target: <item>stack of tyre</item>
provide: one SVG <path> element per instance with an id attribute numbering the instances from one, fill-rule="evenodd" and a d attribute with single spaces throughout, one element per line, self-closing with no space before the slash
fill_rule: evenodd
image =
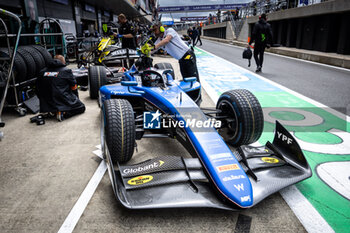
<path id="1" fill-rule="evenodd" d="M 39 45 L 31 45 L 27 46 L 19 46 L 15 57 L 13 69 L 14 74 L 16 83 L 21 83 L 29 80 L 35 78 L 39 74 L 40 70 L 44 68 L 52 58 L 51 54 L 43 47 Z M 0 48 L 0 57 L 7 57 L 9 56 L 7 48 Z"/>
<path id="2" fill-rule="evenodd" d="M 32 82 L 25 82 L 33 79 L 38 76 L 39 72 L 46 67 L 48 63 L 52 58 L 51 54 L 43 47 L 39 45 L 30 45 L 26 46 L 19 46 L 14 60 L 13 71 L 14 76 L 16 84 L 20 84 L 17 88 L 17 96 L 20 103 L 26 99 L 21 94 L 22 87 L 28 89 Z M 7 95 L 6 99 L 8 104 L 16 104 L 14 89 L 9 89 Z M 0 66 L 3 73 L 7 76 L 8 70 L 10 66 L 9 61 L 4 60 Z M 0 57 L 5 58 L 9 56 L 8 48 L 1 47 L 0 50 Z M 23 83 L 24 85 L 20 85 Z"/>

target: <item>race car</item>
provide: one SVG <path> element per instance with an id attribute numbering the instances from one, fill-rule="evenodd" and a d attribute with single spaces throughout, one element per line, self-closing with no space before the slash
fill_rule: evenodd
<path id="1" fill-rule="evenodd" d="M 220 97 L 214 109 L 199 108 L 201 96 L 201 85 L 195 77 L 185 78 L 181 81 L 174 80 L 170 64 L 157 64 L 155 68 L 139 71 L 135 67 L 124 73 L 123 81 L 101 87 L 99 91 L 99 103 L 101 107 L 101 148 L 115 195 L 121 204 L 126 208 L 135 209 L 205 207 L 232 210 L 238 210 L 254 206 L 268 196 L 283 188 L 308 178 L 313 174 L 297 142 L 292 136 L 280 123 L 276 122 L 275 136 L 272 143 L 268 142 L 263 146 L 254 146 L 250 145 L 259 139 L 263 130 L 263 112 L 258 100 L 252 93 L 244 89 L 226 91 Z M 194 158 L 165 155 L 136 164 L 129 164 L 137 145 L 136 141 L 145 138 L 165 138 L 171 138 L 181 143 Z"/>

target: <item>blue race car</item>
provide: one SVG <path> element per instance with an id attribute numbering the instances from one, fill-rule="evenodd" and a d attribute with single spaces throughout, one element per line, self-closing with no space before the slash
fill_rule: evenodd
<path id="1" fill-rule="evenodd" d="M 215 109 L 201 109 L 199 105 L 201 98 L 201 84 L 194 78 L 184 78 L 183 81 L 174 80 L 172 66 L 166 63 L 161 63 L 152 68 L 139 71 L 134 67 L 123 75 L 120 82 L 109 84 L 101 74 L 105 74 L 104 67 L 100 66 L 94 67 L 98 72 L 98 81 L 105 80 L 99 91 L 98 97 L 101 108 L 101 141 L 103 156 L 106 162 L 115 195 L 123 206 L 134 209 L 193 207 L 204 207 L 234 210 L 252 207 L 268 196 L 287 186 L 294 184 L 311 176 L 312 172 L 299 146 L 294 138 L 280 123 L 276 122 L 275 138 L 272 143 L 268 142 L 263 146 L 254 147 L 250 145 L 258 140 L 263 130 L 263 112 L 258 100 L 250 91 L 242 89 L 227 91 L 220 96 Z M 168 137 L 178 140 L 194 158 L 187 158 L 176 156 L 163 156 L 132 165 L 126 163 L 133 157 L 137 139 L 157 137 Z"/>

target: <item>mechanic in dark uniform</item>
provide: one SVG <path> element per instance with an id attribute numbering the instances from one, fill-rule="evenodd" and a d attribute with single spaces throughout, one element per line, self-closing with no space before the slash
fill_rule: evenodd
<path id="1" fill-rule="evenodd" d="M 197 40 L 195 44 L 195 46 L 198 42 L 199 41 L 200 42 L 200 46 L 202 46 L 202 42 L 200 36 L 201 38 L 202 33 L 202 29 L 201 26 L 198 26 L 197 29 L 198 33 Z"/>
<path id="2" fill-rule="evenodd" d="M 52 113 L 56 114 L 57 120 L 62 121 L 67 118 L 85 112 L 85 106 L 79 99 L 77 87 L 77 83 L 73 75 L 71 69 L 66 68 L 66 63 L 64 57 L 61 55 L 56 55 L 49 63 L 46 68 L 41 71 L 37 80 L 37 94 L 39 98 L 40 102 L 40 113 Z"/>
<path id="3" fill-rule="evenodd" d="M 198 31 L 196 27 L 194 26 L 192 30 L 192 44 L 194 48 L 196 45 L 196 43 L 195 43 L 198 37 Z"/>
<path id="4" fill-rule="evenodd" d="M 172 28 L 165 29 L 160 22 L 158 22 L 152 26 L 152 30 L 157 38 L 158 38 L 155 43 L 155 51 L 160 48 L 164 49 L 169 54 L 173 57 L 179 61 L 180 70 L 183 78 L 190 77 L 196 77 L 198 82 L 200 81 L 196 62 L 196 57 L 194 53 L 185 43 L 180 37 L 176 31 Z"/>
<path id="5" fill-rule="evenodd" d="M 250 45 L 254 42 L 255 42 L 254 47 L 254 57 L 257 67 L 256 72 L 261 72 L 263 63 L 264 53 L 266 47 L 269 48 L 272 42 L 272 32 L 270 24 L 267 23 L 267 18 L 266 14 L 262 14 L 259 18 L 259 20 L 254 26 L 249 44 Z"/>
<path id="6" fill-rule="evenodd" d="M 129 22 L 124 14 L 119 14 L 118 17 L 118 21 L 120 25 L 119 32 L 119 34 L 114 33 L 114 37 L 115 36 L 121 39 L 122 47 L 123 48 L 133 49 L 136 50 L 136 39 L 135 41 L 136 35 L 136 31 L 133 25 Z M 124 59 L 123 63 L 129 68 L 134 64 L 134 59 Z"/>
<path id="7" fill-rule="evenodd" d="M 125 15 L 124 14 L 120 14 L 118 17 L 118 21 L 120 25 L 119 32 L 119 34 L 114 34 L 119 38 L 121 38 L 122 46 L 122 48 L 136 49 L 136 45 L 135 38 L 136 32 L 134 26 L 127 20 Z"/>

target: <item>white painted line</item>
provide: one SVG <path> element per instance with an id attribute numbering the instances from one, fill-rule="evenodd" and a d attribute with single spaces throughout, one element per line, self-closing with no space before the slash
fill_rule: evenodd
<path id="1" fill-rule="evenodd" d="M 221 58 L 222 59 L 231 64 L 235 67 L 239 69 L 243 69 L 254 75 L 254 76 L 279 88 L 287 92 L 316 106 L 323 109 L 324 110 L 348 122 L 350 122 L 350 117 L 321 103 L 292 90 L 277 83 L 257 74 L 256 73 L 246 69 L 231 62 L 225 59 Z M 218 56 L 207 51 L 203 49 L 200 49 L 213 56 L 218 57 Z M 216 102 L 217 101 L 213 102 L 216 103 Z"/>
<path id="2" fill-rule="evenodd" d="M 322 63 L 320 63 L 308 60 L 301 59 L 293 57 L 283 55 L 269 52 L 265 52 L 268 54 L 275 56 L 286 58 L 297 61 L 308 63 L 316 65 L 323 66 L 329 68 L 336 69 L 344 71 L 350 72 L 350 69 L 345 68 L 331 65 L 326 64 Z"/>
<path id="3" fill-rule="evenodd" d="M 100 149 L 98 150 L 93 151 L 94 154 L 99 157 L 103 160 L 102 153 L 102 152 Z"/>
<path id="4" fill-rule="evenodd" d="M 288 56 L 274 53 L 270 52 L 264 52 L 267 54 L 277 56 L 294 60 L 302 62 L 309 63 L 316 65 L 322 66 L 330 68 L 337 69 L 350 72 L 350 69 L 345 68 L 341 67 L 335 66 L 330 65 L 316 62 L 302 59 Z M 233 47 L 237 48 L 244 49 L 244 47 L 236 45 L 228 44 L 220 42 L 209 40 L 212 42 L 218 44 L 222 44 Z"/>
<path id="5" fill-rule="evenodd" d="M 309 232 L 335 232 L 324 219 L 306 198 L 302 194 L 294 185 L 281 190 L 280 192 L 282 196 L 305 228 Z M 295 95 L 298 94 L 298 98 L 304 98 L 305 101 L 311 100 L 316 105 L 323 105 L 319 103 L 301 95 L 293 91 L 278 84 L 264 78 L 252 72 L 252 74 L 265 81 Z M 206 82 L 203 78 L 202 80 L 201 78 L 203 87 L 206 91 L 210 98 L 216 103 L 219 96 Z M 241 69 L 245 68 L 240 67 L 233 63 L 226 60 L 228 62 L 232 64 L 232 65 Z M 257 142 L 252 145 L 257 146 L 262 146 Z M 219 57 L 209 52 L 204 51 L 216 57 Z M 341 115 L 342 113 L 337 112 Z"/>
<path id="6" fill-rule="evenodd" d="M 323 233 L 335 232 L 317 211 L 304 196 L 294 185 L 293 185 L 281 190 L 280 193 L 286 202 L 293 211 L 299 220 L 305 228 L 307 232 L 312 233 L 316 233 L 325 232 Z"/>
<path id="7" fill-rule="evenodd" d="M 338 129 L 332 128 L 331 129 L 326 131 L 327 133 L 335 135 L 341 139 L 341 142 L 336 144 L 336 146 L 330 146 L 330 144 L 313 143 L 307 142 L 303 140 L 298 139 L 295 135 L 295 132 L 291 132 L 292 135 L 296 138 L 297 138 L 298 143 L 303 150 L 309 151 L 314 153 L 332 155 L 345 155 L 349 154 L 350 150 L 350 133 Z M 312 132 L 309 132 L 308 134 L 312 139 L 313 135 L 318 135 Z"/>
<path id="8" fill-rule="evenodd" d="M 58 232 L 59 233 L 71 233 L 74 229 L 85 209 L 93 195 L 100 182 L 104 175 L 107 169 L 107 168 L 106 164 L 103 159 L 100 164 L 89 182 L 76 203 L 65 220 Z"/>
<path id="9" fill-rule="evenodd" d="M 334 190 L 345 198 L 349 200 L 350 200 L 350 161 L 337 161 L 335 162 L 329 162 L 323 163 L 317 166 L 316 169 L 317 174 L 320 178 L 323 181 Z"/>

